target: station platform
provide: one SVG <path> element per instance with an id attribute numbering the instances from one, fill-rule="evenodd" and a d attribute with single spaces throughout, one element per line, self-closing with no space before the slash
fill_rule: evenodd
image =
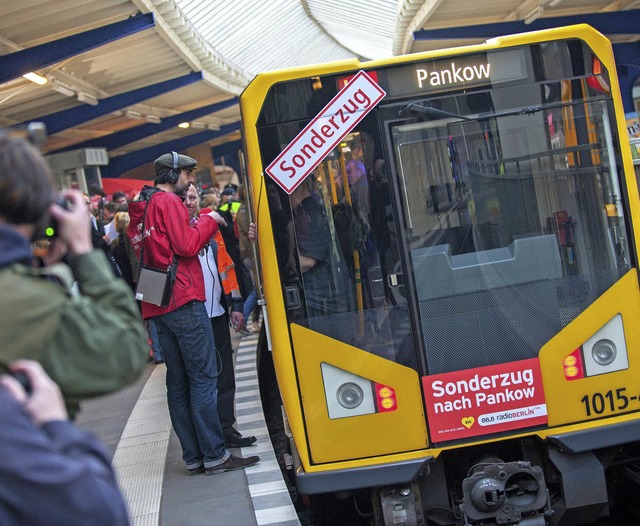
<path id="1" fill-rule="evenodd" d="M 231 332 L 235 353 L 237 429 L 244 435 L 254 435 L 259 440 L 251 447 L 230 450 L 237 456 L 259 455 L 262 461 L 247 469 L 210 476 L 189 476 L 181 455 L 180 445 L 172 429 L 166 401 L 165 366 L 150 363 L 137 383 L 112 395 L 84 402 L 76 421 L 78 426 L 95 434 L 109 450 L 120 486 L 128 506 L 132 526 L 223 525 L 232 524 L 238 526 L 271 525 L 293 526 L 300 525 L 271 444 L 261 405 L 256 366 L 257 335 L 241 337 Z"/>

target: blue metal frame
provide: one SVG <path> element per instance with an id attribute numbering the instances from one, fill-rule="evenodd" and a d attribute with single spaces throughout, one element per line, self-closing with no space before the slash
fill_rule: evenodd
<path id="1" fill-rule="evenodd" d="M 110 113 L 190 84 L 202 80 L 202 72 L 192 72 L 186 75 L 140 88 L 100 100 L 97 106 L 82 105 L 57 112 L 21 123 L 21 125 L 37 120 L 46 124 L 47 130 L 50 135 L 75 126 Z"/>
<path id="2" fill-rule="evenodd" d="M 216 166 L 224 165 L 232 168 L 241 178 L 241 173 L 239 160 L 237 152 L 242 149 L 242 140 L 235 140 L 211 148 L 212 157 Z M 224 162 L 222 161 L 224 156 Z"/>
<path id="3" fill-rule="evenodd" d="M 68 58 L 122 38 L 155 26 L 155 22 L 152 13 L 146 14 L 138 14 L 125 20 L 111 24 L 19 51 L 0 57 L 0 84 L 7 82 L 24 74 L 62 61 Z"/>
<path id="4" fill-rule="evenodd" d="M 218 164 L 218 160 L 222 157 L 236 152 L 242 148 L 242 140 L 235 140 L 237 141 L 232 141 L 219 145 L 215 146 L 211 148 L 211 154 L 215 164 Z"/>
<path id="5" fill-rule="evenodd" d="M 631 113 L 635 111 L 632 91 L 636 81 L 640 76 L 640 42 L 632 42 L 634 43 L 614 44 L 613 48 L 623 104 L 625 113 Z"/>
<path id="6" fill-rule="evenodd" d="M 160 123 L 156 124 L 150 123 L 140 125 L 133 128 L 87 141 L 64 148 L 58 151 L 65 151 L 82 148 L 102 147 L 110 150 L 115 149 L 175 127 L 182 122 L 187 122 L 216 112 L 239 103 L 237 97 L 233 98 L 182 113 L 162 119 Z"/>
<path id="7" fill-rule="evenodd" d="M 201 144 L 210 140 L 227 135 L 240 129 L 240 122 L 222 126 L 220 130 L 216 131 L 207 130 L 178 139 L 169 141 L 110 159 L 107 169 L 102 169 L 103 177 L 118 177 L 127 171 L 153 161 L 161 155 L 170 151 L 180 151 L 196 145 Z"/>

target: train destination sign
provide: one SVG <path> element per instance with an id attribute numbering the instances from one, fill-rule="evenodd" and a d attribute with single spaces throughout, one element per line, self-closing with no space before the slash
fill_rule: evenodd
<path id="1" fill-rule="evenodd" d="M 441 442 L 547 424 L 547 412 L 538 358 L 520 361 L 424 377 L 422 378 L 431 438 L 432 442 Z"/>
<path id="2" fill-rule="evenodd" d="M 522 49 L 510 49 L 477 54 L 453 56 L 447 59 L 436 59 L 391 69 L 385 76 L 388 85 L 383 84 L 391 97 L 413 94 L 427 94 L 440 93 L 458 89 L 485 86 L 495 86 L 501 83 L 519 80 L 527 78 L 527 57 Z"/>
<path id="3" fill-rule="evenodd" d="M 353 78 L 294 139 L 265 170 L 289 195 L 363 118 L 383 99 L 386 93 L 365 71 L 360 71 Z"/>

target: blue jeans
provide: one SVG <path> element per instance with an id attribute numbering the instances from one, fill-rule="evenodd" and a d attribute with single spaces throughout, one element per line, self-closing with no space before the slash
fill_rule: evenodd
<path id="1" fill-rule="evenodd" d="M 217 381 L 218 373 L 217 360 L 211 324 L 203 302 L 192 301 L 173 311 L 156 317 L 159 339 L 167 369 L 166 380 L 168 406 L 172 424 L 183 450 L 183 458 L 189 470 L 203 465 L 208 468 L 217 466 L 228 459 L 230 453 L 226 450 L 224 437 L 217 410 Z"/>
<path id="2" fill-rule="evenodd" d="M 257 293 L 255 287 L 254 287 L 249 295 L 246 299 L 244 303 L 243 314 L 245 320 L 245 324 L 247 324 L 249 320 L 249 317 L 254 310 L 255 310 L 258 305 L 258 300 Z"/>
<path id="3" fill-rule="evenodd" d="M 150 318 L 146 320 L 147 322 L 147 329 L 149 336 L 151 340 L 151 344 L 154 361 L 159 362 L 163 361 L 163 356 L 158 337 L 158 332 L 155 320 L 154 318 Z"/>

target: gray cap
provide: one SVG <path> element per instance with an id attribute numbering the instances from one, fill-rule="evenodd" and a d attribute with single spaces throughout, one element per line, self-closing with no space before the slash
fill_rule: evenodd
<path id="1" fill-rule="evenodd" d="M 154 163 L 156 176 L 165 174 L 173 168 L 173 153 L 167 153 L 157 158 Z M 177 161 L 176 166 L 177 170 L 184 169 L 195 169 L 197 165 L 197 161 L 189 156 L 177 154 Z"/>

